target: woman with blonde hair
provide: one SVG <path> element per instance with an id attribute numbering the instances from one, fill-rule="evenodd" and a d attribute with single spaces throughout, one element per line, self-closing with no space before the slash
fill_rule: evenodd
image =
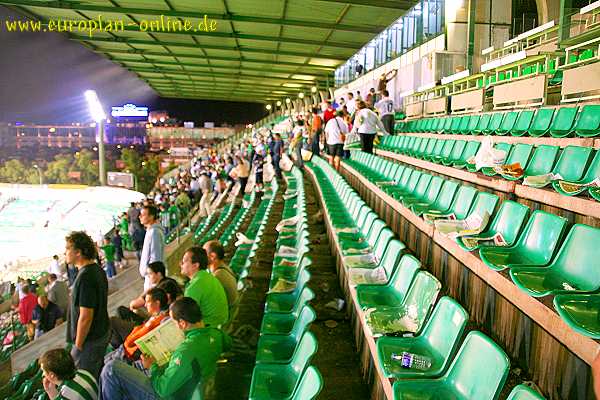
<path id="1" fill-rule="evenodd" d="M 354 120 L 354 125 L 352 129 L 352 133 L 359 133 L 361 144 L 361 150 L 372 155 L 373 151 L 373 143 L 378 129 L 388 135 L 389 134 L 381 121 L 375 112 L 368 108 L 367 104 L 362 100 L 357 102 L 357 109 Z"/>

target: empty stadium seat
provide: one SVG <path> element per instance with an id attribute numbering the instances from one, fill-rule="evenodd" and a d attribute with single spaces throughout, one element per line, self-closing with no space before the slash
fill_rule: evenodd
<path id="1" fill-rule="evenodd" d="M 583 137 L 590 137 L 597 136 L 600 132 L 600 105 L 596 104 L 592 105 L 585 105 L 580 112 L 576 124 L 575 122 L 574 130 L 577 135 Z"/>
<path id="2" fill-rule="evenodd" d="M 415 191 L 414 195 L 405 196 L 402 200 L 403 205 L 408 208 L 415 204 L 429 204 L 433 203 L 439 194 L 442 186 L 444 182 L 444 178 L 437 176 L 432 177 L 426 190 L 423 194 L 420 194 L 418 190 Z"/>
<path id="3" fill-rule="evenodd" d="M 455 181 L 445 180 L 434 201 L 429 202 L 429 198 L 423 200 L 423 202 L 415 203 L 411 204 L 410 206 L 412 210 L 416 215 L 420 215 L 428 210 L 436 210 L 443 211 L 447 210 L 451 207 L 454 196 L 459 186 Z"/>
<path id="4" fill-rule="evenodd" d="M 555 109 L 551 108 L 542 108 L 537 110 L 534 117 L 530 127 L 528 131 L 530 136 L 536 137 L 540 137 L 546 135 L 549 131 L 551 126 L 555 111 Z"/>
<path id="5" fill-rule="evenodd" d="M 310 311 L 305 311 L 307 306 L 306 303 L 314 298 L 314 294 L 310 288 L 306 287 L 302 290 L 302 295 L 292 311 L 288 313 L 266 313 L 263 318 L 260 333 L 269 334 L 290 334 L 293 328 L 295 321 L 299 318 L 311 318 L 311 314 Z"/>
<path id="6" fill-rule="evenodd" d="M 587 169 L 585 175 L 581 179 L 573 181 L 566 179 L 564 180 L 569 183 L 573 183 L 582 185 L 591 183 L 594 179 L 600 178 L 600 151 L 597 151 L 592 161 Z M 581 193 L 587 190 L 587 187 L 582 187 L 575 191 L 565 192 L 561 187 L 560 182 L 555 181 L 551 183 L 555 190 L 563 195 L 573 196 Z"/>
<path id="7" fill-rule="evenodd" d="M 520 112 L 520 113 L 514 125 L 510 131 L 511 136 L 524 136 L 528 132 L 533 120 L 535 113 L 533 110 L 524 110 Z"/>
<path id="8" fill-rule="evenodd" d="M 528 164 L 524 169 L 524 173 L 523 177 L 543 175 L 552 171 L 559 153 L 560 148 L 558 146 L 540 145 L 534 151 Z M 506 179 L 512 179 L 508 177 L 503 177 Z"/>
<path id="9" fill-rule="evenodd" d="M 380 305 L 385 305 L 402 304 L 414 278 L 420 267 L 420 263 L 413 255 L 404 255 L 399 262 L 387 284 L 383 285 L 370 284 L 358 285 L 356 287 L 357 298 L 359 305 L 363 308 L 374 307 Z"/>
<path id="10" fill-rule="evenodd" d="M 507 112 L 503 119 L 501 124 L 496 131 L 496 135 L 506 135 L 512 131 L 520 115 L 519 111 L 511 111 Z"/>
<path id="11" fill-rule="evenodd" d="M 496 270 L 501 270 L 512 267 L 514 265 L 534 265 L 542 267 L 549 263 L 562 235 L 567 223 L 566 219 L 562 217 L 542 211 L 536 209 L 532 214 L 523 231 L 514 245 L 506 247 L 483 247 L 479 249 L 479 254 L 482 261 L 490 268 Z"/>
<path id="12" fill-rule="evenodd" d="M 518 266 L 511 269 L 510 274 L 513 281 L 518 287 L 534 297 L 538 297 L 567 291 L 571 293 L 580 292 L 591 292 L 600 289 L 600 276 L 599 272 L 600 258 L 600 249 L 598 245 L 600 241 L 600 229 L 581 224 L 575 224 L 569 232 L 557 255 L 547 268 L 540 268 L 525 266 Z"/>
<path id="13" fill-rule="evenodd" d="M 435 208 L 430 208 L 426 210 L 423 210 L 423 213 L 432 214 L 448 215 L 453 214 L 458 219 L 463 219 L 467 216 L 477 192 L 476 188 L 469 186 L 461 186 L 454 197 L 451 206 L 444 210 Z"/>
<path id="14" fill-rule="evenodd" d="M 421 334 L 415 337 L 382 337 L 377 342 L 377 361 L 387 378 L 403 379 L 410 378 L 431 378 L 441 376 L 448 367 L 459 344 L 468 319 L 468 315 L 461 305 L 449 297 L 442 297 L 435 307 Z M 403 368 L 398 360 L 392 360 L 391 355 L 394 353 L 400 355 L 404 352 L 415 354 L 431 358 L 431 367 L 426 370 L 409 369 Z"/>
<path id="15" fill-rule="evenodd" d="M 511 392 L 506 400 L 544 400 L 544 397 L 537 392 L 527 386 L 522 384 L 515 387 Z"/>
<path id="16" fill-rule="evenodd" d="M 561 317 L 574 331 L 597 340 L 600 339 L 600 294 L 570 294 L 559 294 L 555 296 L 553 300 L 555 308 Z"/>
<path id="17" fill-rule="evenodd" d="M 281 399 L 291 399 L 303 373 L 307 367 L 311 359 L 317 350 L 317 341 L 314 335 L 310 332 L 306 332 L 298 346 L 293 358 L 290 363 L 284 364 L 277 364 L 261 363 L 256 365 L 253 372 L 249 398 L 254 400 Z"/>
<path id="18" fill-rule="evenodd" d="M 289 363 L 293 357 L 294 353 L 298 348 L 300 343 L 308 329 L 310 325 L 315 319 L 316 315 L 311 307 L 307 306 L 306 310 L 307 317 L 301 316 L 301 318 L 297 319 L 289 335 L 273 334 L 261 334 L 257 346 L 256 363 Z"/>
<path id="19" fill-rule="evenodd" d="M 441 378 L 431 379 L 413 379 L 396 381 L 393 386 L 395 400 L 430 399 L 450 399 L 465 400 L 469 399 L 486 400 L 493 400 L 497 398 L 506 380 L 510 365 L 509 359 L 501 348 L 485 335 L 477 331 L 471 331 L 467 336 L 448 370 Z"/>
<path id="20" fill-rule="evenodd" d="M 466 146 L 467 142 L 463 140 L 457 140 L 454 144 L 452 151 L 449 156 L 441 159 L 438 161 L 444 165 L 449 166 L 461 160 L 461 157 Z"/>
<path id="21" fill-rule="evenodd" d="M 488 228 L 479 234 L 471 237 L 484 238 L 489 238 L 493 237 L 497 234 L 501 234 L 508 246 L 512 246 L 515 242 L 529 212 L 529 207 L 512 201 L 504 201 L 495 215 Z M 457 240 L 460 247 L 467 251 L 471 251 L 482 247 L 478 246 L 468 249 L 460 237 Z"/>
<path id="22" fill-rule="evenodd" d="M 459 159 L 452 163 L 452 167 L 461 169 L 467 167 L 467 162 L 470 158 L 475 156 L 481 144 L 479 141 L 469 141 L 466 145 Z"/>
<path id="23" fill-rule="evenodd" d="M 552 137 L 564 137 L 571 136 L 573 132 L 573 128 L 578 111 L 578 107 L 560 107 L 557 111 L 549 131 Z"/>
<path id="24" fill-rule="evenodd" d="M 292 400 L 311 400 L 315 398 L 320 392 L 323 386 L 323 380 L 317 368 L 311 365 L 305 370 L 297 387 L 292 397 Z"/>

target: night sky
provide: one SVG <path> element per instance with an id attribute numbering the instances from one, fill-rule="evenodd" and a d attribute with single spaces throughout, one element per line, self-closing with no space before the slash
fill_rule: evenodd
<path id="1" fill-rule="evenodd" d="M 233 124 L 254 122 L 265 115 L 264 105 L 257 103 L 243 103 L 183 100 L 159 98 L 156 92 L 134 74 L 78 43 L 70 40 L 64 35 L 56 33 L 8 33 L 4 24 L 5 19 L 23 17 L 0 5 L 0 122 L 66 123 L 91 121 L 82 93 L 87 89 L 95 89 L 106 109 L 113 106 L 129 103 L 149 106 L 151 110 L 167 110 L 171 116 L 184 121 L 194 121 L 198 124 L 207 121 Z"/>

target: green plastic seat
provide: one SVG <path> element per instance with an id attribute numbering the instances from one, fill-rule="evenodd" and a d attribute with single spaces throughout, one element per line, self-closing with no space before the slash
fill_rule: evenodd
<path id="1" fill-rule="evenodd" d="M 481 132 L 485 135 L 491 135 L 496 133 L 500 128 L 502 124 L 505 113 L 501 112 L 491 113 L 491 118 L 489 123 L 487 127 Z"/>
<path id="2" fill-rule="evenodd" d="M 471 116 L 462 116 L 460 120 L 459 126 L 456 132 L 453 133 L 457 134 L 463 134 L 467 131 L 470 121 Z"/>
<path id="3" fill-rule="evenodd" d="M 404 255 L 399 262 L 387 284 L 383 285 L 371 284 L 356 285 L 356 290 L 357 300 L 362 309 L 367 308 L 386 305 L 401 305 L 409 289 L 414 278 L 420 267 L 420 262 L 413 255 Z"/>
<path id="4" fill-rule="evenodd" d="M 374 261 L 369 262 L 347 263 L 347 257 L 353 257 L 353 255 L 347 256 L 343 259 L 345 264 L 348 268 L 377 268 L 385 253 L 387 249 L 388 245 L 393 238 L 394 235 L 390 228 L 384 228 L 380 233 L 378 237 L 377 241 L 373 248 L 370 252 L 374 258 Z"/>
<path id="5" fill-rule="evenodd" d="M 401 201 L 403 201 L 405 197 L 410 199 L 419 198 L 424 196 L 431 181 L 432 175 L 423 173 L 420 177 L 419 180 L 413 190 L 405 192 L 396 192 L 392 196 Z"/>
<path id="6" fill-rule="evenodd" d="M 306 303 L 314 298 L 314 293 L 307 287 L 305 290 L 309 296 L 302 297 L 302 301 L 298 303 L 298 307 L 291 313 L 270 313 L 263 316 L 261 327 L 261 334 L 270 334 L 289 335 L 292 331 L 296 323 L 307 324 L 311 322 L 312 314 L 314 313 Z"/>
<path id="7" fill-rule="evenodd" d="M 536 209 L 532 214 L 523 231 L 514 245 L 506 247 L 483 247 L 479 249 L 479 254 L 482 261 L 490 268 L 496 270 L 501 270 L 518 265 L 534 265 L 542 267 L 549 263 L 567 225 L 567 220 L 562 217 L 542 211 Z"/>
<path id="8" fill-rule="evenodd" d="M 463 140 L 456 140 L 451 153 L 447 158 L 443 158 L 439 161 L 444 165 L 449 166 L 460 160 L 466 146 L 467 142 Z"/>
<path id="9" fill-rule="evenodd" d="M 433 201 L 429 202 L 429 197 L 421 202 L 411 204 L 410 207 L 413 212 L 414 213 L 419 216 L 424 212 L 428 210 L 445 210 L 449 209 L 452 204 L 453 199 L 456 192 L 458 188 L 458 183 L 454 181 L 446 180 L 443 184 L 437 196 Z"/>
<path id="10" fill-rule="evenodd" d="M 573 132 L 573 128 L 578 111 L 579 107 L 560 107 L 556 113 L 549 131 L 552 137 L 563 137 L 572 136 Z"/>
<path id="11" fill-rule="evenodd" d="M 506 400 L 545 400 L 545 398 L 537 392 L 525 385 L 522 384 L 515 387 L 511 392 Z"/>
<path id="12" fill-rule="evenodd" d="M 443 399 L 462 400 L 493 400 L 497 399 L 507 378 L 510 366 L 510 361 L 502 349 L 488 337 L 477 331 L 471 331 L 466 337 L 455 358 L 447 371 L 442 377 L 434 379 L 420 379 L 398 380 L 393 386 L 395 400 L 414 400 L 418 399 L 437 400 Z"/>
<path id="13" fill-rule="evenodd" d="M 311 365 L 305 370 L 297 387 L 292 397 L 292 400 L 311 400 L 317 397 L 322 389 L 323 385 L 323 380 L 317 368 Z"/>
<path id="14" fill-rule="evenodd" d="M 475 156 L 481 144 L 479 141 L 469 141 L 466 145 L 462 153 L 460 158 L 454 162 L 453 161 L 452 167 L 462 169 L 467 166 L 467 162 L 470 158 Z"/>
<path id="15" fill-rule="evenodd" d="M 446 117 L 444 120 L 444 124 L 443 124 L 439 133 L 446 134 L 450 134 L 451 132 L 451 128 L 453 121 L 453 117 Z"/>
<path id="16" fill-rule="evenodd" d="M 488 238 L 493 237 L 497 234 L 501 234 L 505 242 L 510 246 L 514 244 L 529 212 L 529 207 L 513 201 L 504 201 L 495 215 L 488 228 L 479 234 L 470 237 L 483 238 Z M 466 246 L 461 237 L 456 239 L 460 247 L 467 251 L 479 249 L 481 245 L 471 248 Z"/>
<path id="17" fill-rule="evenodd" d="M 528 164 L 524 170 L 524 177 L 543 175 L 551 172 L 554 166 L 560 150 L 559 146 L 539 145 L 535 150 Z"/>
<path id="18" fill-rule="evenodd" d="M 458 190 L 450 206 L 446 210 L 431 208 L 423 211 L 423 213 L 432 214 L 447 215 L 454 214 L 455 218 L 459 220 L 465 219 L 467 216 L 475 198 L 478 192 L 475 187 L 462 185 Z"/>
<path id="19" fill-rule="evenodd" d="M 528 144 L 518 143 L 512 149 L 507 160 L 506 159 L 505 164 L 509 165 L 518 163 L 521 167 L 525 171 L 528 165 L 531 155 L 533 152 L 533 145 Z M 504 179 L 511 180 L 517 180 L 523 177 L 522 176 L 516 177 L 511 175 L 501 174 Z"/>
<path id="20" fill-rule="evenodd" d="M 415 337 L 390 337 L 384 336 L 377 340 L 377 361 L 384 372 L 384 377 L 398 379 L 421 378 L 432 378 L 440 376 L 446 371 L 459 344 L 469 316 L 462 306 L 450 297 L 442 297 L 435 307 L 421 334 Z M 428 370 L 407 369 L 402 367 L 399 361 L 392 359 L 392 354 L 400 355 L 404 352 L 421 355 L 431 358 L 432 365 Z"/>
<path id="21" fill-rule="evenodd" d="M 310 306 L 306 305 L 302 311 L 300 316 L 296 321 L 289 335 L 273 334 L 261 334 L 257 346 L 256 363 L 289 363 L 293 357 L 294 352 L 311 323 L 316 319 L 316 315 L 314 311 Z"/>
<path id="22" fill-rule="evenodd" d="M 418 190 L 416 191 L 414 196 L 407 196 L 402 199 L 402 203 L 405 207 L 410 208 L 415 204 L 429 204 L 433 203 L 439 194 L 442 186 L 444 182 L 444 178 L 437 176 L 432 177 L 428 186 L 424 194 L 420 195 Z"/>
<path id="23" fill-rule="evenodd" d="M 399 184 L 400 185 L 388 187 L 386 191 L 390 196 L 394 197 L 409 194 L 413 192 L 420 179 L 423 174 L 421 171 L 413 170 L 405 184 L 404 177 Z"/>
<path id="24" fill-rule="evenodd" d="M 575 181 L 571 181 L 565 180 L 569 183 L 582 184 L 587 184 L 600 177 L 600 151 L 597 151 L 592 161 L 587 169 L 585 174 L 582 179 Z M 559 193 L 563 195 L 572 196 L 577 195 L 583 192 L 588 189 L 586 187 L 582 187 L 575 191 L 565 192 L 561 187 L 559 182 L 555 181 L 552 184 L 553 188 Z"/>
<path id="25" fill-rule="evenodd" d="M 318 347 L 316 337 L 310 332 L 306 332 L 300 342 L 292 360 L 289 364 L 274 364 L 262 363 L 255 366 L 252 377 L 249 398 L 255 400 L 264 400 L 273 399 L 284 400 L 291 399 L 298 385 L 302 375 L 309 364 L 311 359 L 316 352 Z"/>
<path id="26" fill-rule="evenodd" d="M 472 134 L 479 135 L 479 134 L 483 134 L 484 131 L 486 131 L 490 122 L 492 115 L 492 114 L 487 113 L 489 114 L 482 114 L 480 118 L 478 124 L 474 130 L 473 129 Z"/>
<path id="27" fill-rule="evenodd" d="M 437 163 L 441 163 L 441 160 L 446 159 L 452 154 L 452 152 L 453 148 L 457 141 L 453 140 L 447 140 L 439 156 L 437 155 L 430 157 L 429 158 L 430 161 Z"/>
<path id="28" fill-rule="evenodd" d="M 379 266 L 383 269 L 388 280 L 393 276 L 395 269 L 402 252 L 406 247 L 403 243 L 395 239 L 388 240 L 388 241 L 380 261 L 378 265 L 368 265 L 364 267 L 369 268 L 373 268 Z M 383 239 L 384 241 L 387 237 Z"/>
<path id="29" fill-rule="evenodd" d="M 510 274 L 513 281 L 518 287 L 534 297 L 539 297 L 567 291 L 571 293 L 584 292 L 591 292 L 600 289 L 600 273 L 598 273 L 600 264 L 600 229 L 581 224 L 577 224 L 572 227 L 552 263 L 546 268 L 539 268 L 527 266 L 519 266 L 511 269 Z"/>
<path id="30" fill-rule="evenodd" d="M 444 147 L 446 143 L 446 140 L 442 139 L 438 139 L 431 153 L 423 156 L 423 159 L 428 160 L 430 160 L 436 157 L 441 155 Z"/>
<path id="31" fill-rule="evenodd" d="M 510 111 L 512 112 L 507 112 L 503 119 L 501 124 L 496 131 L 496 135 L 505 135 L 511 132 L 514 128 L 519 117 L 520 113 L 519 111 Z"/>
<path id="32" fill-rule="evenodd" d="M 533 110 L 525 110 L 521 111 L 513 127 L 510 131 L 511 136 L 523 136 L 527 133 L 532 122 L 535 114 Z"/>
<path id="33" fill-rule="evenodd" d="M 600 339 L 600 294 L 557 294 L 553 300 L 555 309 L 564 321 L 575 331 L 583 335 L 597 340 Z"/>
<path id="34" fill-rule="evenodd" d="M 582 109 L 575 124 L 574 129 L 575 133 L 579 136 L 584 137 L 590 137 L 597 136 L 600 132 L 600 105 L 596 104 L 592 105 L 585 105 Z"/>
<path id="35" fill-rule="evenodd" d="M 593 150 L 591 147 L 571 146 L 567 146 L 562 152 L 552 172 L 561 176 L 565 180 L 571 182 L 579 181 L 583 176 L 592 155 Z"/>
<path id="36" fill-rule="evenodd" d="M 549 132 L 555 112 L 555 108 L 542 108 L 537 110 L 530 127 L 528 131 L 530 136 L 536 137 L 540 137 L 545 135 Z"/>
<path id="37" fill-rule="evenodd" d="M 508 143 L 498 143 L 493 147 L 497 150 L 505 151 L 506 157 L 507 160 L 511 154 L 512 144 Z M 496 173 L 492 167 L 483 167 L 480 171 L 486 175 L 491 176 L 497 175 L 496 174 Z M 467 170 L 471 172 L 476 172 L 475 165 L 471 166 L 467 165 Z"/>

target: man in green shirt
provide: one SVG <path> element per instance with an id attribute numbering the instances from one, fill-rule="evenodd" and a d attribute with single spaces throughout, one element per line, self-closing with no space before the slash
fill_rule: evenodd
<path id="1" fill-rule="evenodd" d="M 193 246 L 186 251 L 183 257 L 180 265 L 182 274 L 190 279 L 184 290 L 184 296 L 193 298 L 198 304 L 204 316 L 204 321 L 207 326 L 219 327 L 227 322 L 229 315 L 227 297 L 224 289 L 220 281 L 208 271 L 208 260 L 206 252 L 202 247 L 197 246 Z"/>
<path id="2" fill-rule="evenodd" d="M 114 261 L 115 259 L 115 254 L 116 250 L 109 237 L 105 237 L 103 246 L 101 248 L 103 252 L 105 261 L 105 270 L 108 278 L 111 278 L 117 274 Z"/>
<path id="3" fill-rule="evenodd" d="M 176 301 L 171 305 L 169 314 L 186 336 L 173 352 L 167 364 L 160 368 L 150 356 L 142 355 L 142 363 L 145 368 L 150 371 L 150 377 L 146 376 L 143 372 L 119 360 L 109 361 L 102 370 L 101 377 L 101 393 L 103 399 L 118 400 L 125 399 L 148 400 L 163 399 L 172 400 L 199 400 L 203 398 L 204 384 L 216 373 L 216 362 L 223 349 L 224 335 L 220 330 L 205 326 L 202 319 L 202 314 L 196 302 L 192 299 L 185 297 Z"/>

